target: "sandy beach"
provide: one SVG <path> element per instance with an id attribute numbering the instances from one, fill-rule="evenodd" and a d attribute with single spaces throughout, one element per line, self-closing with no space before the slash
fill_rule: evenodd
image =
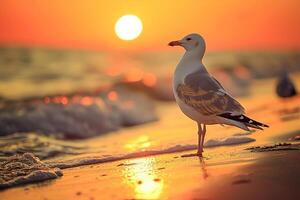
<path id="1" fill-rule="evenodd" d="M 254 153 L 250 153 L 246 151 L 237 152 L 236 147 L 226 147 L 217 150 L 219 155 L 217 157 L 215 150 L 208 149 L 206 155 L 212 157 L 200 159 L 196 157 L 188 158 L 181 158 L 183 152 L 170 154 L 133 159 L 129 159 L 120 161 L 95 165 L 90 165 L 63 170 L 64 176 L 56 180 L 33 185 L 28 185 L 3 191 L 1 193 L 1 199 L 13 200 L 50 199 L 153 199 L 298 199 L 300 195 L 298 188 L 300 183 L 298 165 L 300 157 L 300 152 L 291 150 Z M 246 147 L 242 144 L 238 149 Z"/>
<path id="2" fill-rule="evenodd" d="M 299 96 L 285 100 L 281 100 L 271 95 L 260 95 L 239 99 L 248 109 L 249 115 L 265 121 L 271 127 L 262 131 L 256 131 L 248 134 L 233 127 L 208 126 L 209 133 L 206 140 L 204 158 L 192 157 L 182 157 L 182 155 L 195 151 L 194 141 L 196 141 L 195 127 L 193 123 L 182 115 L 178 115 L 178 110 L 175 104 L 164 105 L 159 109 L 160 115 L 167 112 L 167 117 L 163 117 L 160 121 L 123 130 L 108 136 L 77 142 L 96 149 L 100 145 L 104 146 L 102 151 L 106 150 L 112 154 L 108 156 L 98 148 L 96 152 L 58 157 L 44 160 L 46 163 L 63 168 L 63 176 L 56 179 L 34 184 L 25 185 L 0 191 L 0 199 L 11 200 L 26 200 L 39 199 L 43 200 L 66 199 L 87 199 L 91 200 L 102 199 L 299 199 L 300 195 L 298 188 L 299 184 L 299 162 L 300 158 L 299 129 Z M 234 138 L 245 138 L 238 141 Z"/>

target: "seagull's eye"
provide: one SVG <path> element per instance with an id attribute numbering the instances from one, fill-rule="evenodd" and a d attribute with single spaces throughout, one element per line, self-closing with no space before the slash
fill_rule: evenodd
<path id="1" fill-rule="evenodd" d="M 188 41 L 189 41 L 192 39 L 190 38 L 185 39 Z"/>

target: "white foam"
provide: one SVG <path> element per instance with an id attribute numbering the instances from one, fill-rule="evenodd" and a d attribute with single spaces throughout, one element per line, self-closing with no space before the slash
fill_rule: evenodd
<path id="1" fill-rule="evenodd" d="M 191 144 L 187 144 L 185 145 L 176 145 L 165 149 L 157 150 L 141 151 L 123 155 L 107 156 L 92 157 L 72 160 L 53 163 L 48 164 L 54 167 L 58 167 L 62 169 L 67 168 L 76 167 L 78 166 L 94 164 L 110 162 L 127 159 L 143 157 L 157 155 L 172 153 L 185 151 L 197 149 L 197 145 Z M 255 139 L 247 137 L 241 137 L 231 136 L 231 137 L 220 139 L 211 139 L 206 142 L 204 146 L 206 147 L 210 147 L 226 145 L 231 145 L 245 143 L 255 141 Z"/>
<path id="2" fill-rule="evenodd" d="M 160 150 L 153 150 L 136 152 L 128 154 L 123 155 L 107 156 L 92 157 L 77 159 L 65 161 L 60 162 L 48 163 L 51 167 L 57 167 L 62 169 L 80 166 L 93 164 L 110 162 L 127 159 L 143 157 L 157 155 L 185 151 L 192 150 L 197 148 L 197 145 L 192 145 L 189 144 L 185 145 L 178 145 L 168 148 Z"/>
<path id="3" fill-rule="evenodd" d="M 252 142 L 256 140 L 254 139 L 249 137 L 245 137 L 231 136 L 232 137 L 217 139 L 211 139 L 207 141 L 204 145 L 204 147 L 213 147 L 218 146 L 231 145 L 245 143 Z"/>
<path id="4" fill-rule="evenodd" d="M 16 155 L 9 157 L 4 157 L 0 159 L 0 170 L 2 174 L 0 176 L 0 189 L 3 189 L 19 185 L 36 182 L 40 182 L 45 180 L 54 179 L 59 177 L 63 175 L 61 170 L 57 168 L 52 168 L 48 166 L 48 165 L 41 161 L 31 153 L 25 153 L 22 155 Z"/>

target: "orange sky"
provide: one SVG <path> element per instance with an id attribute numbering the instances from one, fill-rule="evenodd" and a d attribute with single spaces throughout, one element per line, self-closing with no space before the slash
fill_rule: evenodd
<path id="1" fill-rule="evenodd" d="M 107 50 L 153 50 L 158 49 L 163 50 L 169 48 L 165 45 L 171 40 L 178 39 L 190 32 L 199 32 L 207 39 L 208 50 L 239 49 L 300 49 L 300 0 L 269 0 L 249 1 L 225 0 L 117 0 L 0 0 L 0 44 L 14 44 L 42 46 L 87 48 Z M 141 36 L 137 40 L 131 41 L 122 41 L 115 36 L 114 25 L 117 19 L 124 14 L 134 14 L 140 17 L 144 25 L 144 29 Z"/>

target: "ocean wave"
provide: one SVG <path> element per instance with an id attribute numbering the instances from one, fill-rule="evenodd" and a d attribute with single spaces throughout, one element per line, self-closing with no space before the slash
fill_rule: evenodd
<path id="1" fill-rule="evenodd" d="M 14 133 L 14 134 L 6 136 L 0 138 L 0 157 L 6 157 L 15 155 L 29 152 L 33 154 L 42 160 L 60 156 L 67 155 L 75 155 L 82 154 L 89 151 L 87 146 L 78 144 L 71 142 L 59 140 L 45 136 L 35 133 Z"/>
<path id="2" fill-rule="evenodd" d="M 154 104 L 150 98 L 143 94 L 119 87 L 93 96 L 82 96 L 78 95 L 68 96 L 57 96 L 23 102 L 16 102 L 3 106 L 0 112 L 0 135 L 4 136 L 18 132 L 36 132 L 47 135 L 54 135 L 54 137 L 71 139 L 88 138 L 119 129 L 123 126 L 131 126 L 153 121 L 157 120 L 158 118 L 154 108 Z"/>

